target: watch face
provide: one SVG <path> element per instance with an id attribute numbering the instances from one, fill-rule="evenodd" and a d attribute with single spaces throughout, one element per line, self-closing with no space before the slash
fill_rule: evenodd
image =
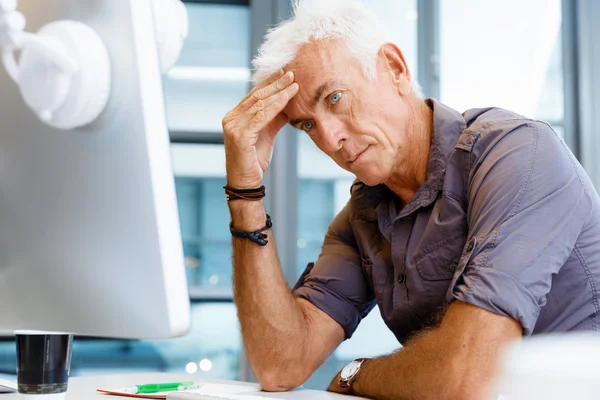
<path id="1" fill-rule="evenodd" d="M 352 377 L 356 374 L 359 369 L 360 365 L 360 362 L 356 361 L 352 361 L 342 369 L 340 376 L 343 379 L 348 379 Z"/>

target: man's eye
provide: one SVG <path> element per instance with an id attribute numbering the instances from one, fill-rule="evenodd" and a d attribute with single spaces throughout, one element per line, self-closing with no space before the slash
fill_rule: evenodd
<path id="1" fill-rule="evenodd" d="M 314 123 L 311 121 L 307 121 L 302 124 L 302 129 L 306 131 L 308 131 L 314 127 Z"/>
<path id="2" fill-rule="evenodd" d="M 339 102 L 341 100 L 342 94 L 341 92 L 335 92 L 331 97 L 331 103 L 335 104 Z"/>

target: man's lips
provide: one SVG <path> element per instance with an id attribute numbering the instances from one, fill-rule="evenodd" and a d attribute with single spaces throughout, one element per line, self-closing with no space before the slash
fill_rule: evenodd
<path id="1" fill-rule="evenodd" d="M 371 146 L 367 146 L 365 149 L 352 158 L 350 159 L 352 160 L 348 161 L 348 164 L 351 165 L 357 161 L 369 148 Z"/>

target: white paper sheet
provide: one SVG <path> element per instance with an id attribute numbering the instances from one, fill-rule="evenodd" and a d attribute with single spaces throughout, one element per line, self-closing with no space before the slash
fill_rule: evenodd
<path id="1" fill-rule="evenodd" d="M 0 378 L 0 393 L 11 393 L 18 390 L 17 382 L 15 381 L 3 379 Z"/>
<path id="2" fill-rule="evenodd" d="M 261 396 L 257 389 L 242 385 L 218 384 L 204 384 L 202 388 L 197 390 L 182 392 L 170 392 L 167 398 L 169 400 L 209 400 L 218 399 L 241 400 L 253 400 L 268 399 L 268 398 Z"/>
<path id="3" fill-rule="evenodd" d="M 167 399 L 171 400 L 188 399 L 224 399 L 239 400 L 252 399 L 250 400 L 264 399 L 264 397 L 260 397 L 257 387 L 246 385 L 218 384 L 214 383 L 203 383 L 201 388 L 192 390 L 167 392 L 147 394 L 132 394 L 127 392 L 126 389 L 98 389 L 97 391 L 111 395 L 124 396 L 151 399 Z"/>

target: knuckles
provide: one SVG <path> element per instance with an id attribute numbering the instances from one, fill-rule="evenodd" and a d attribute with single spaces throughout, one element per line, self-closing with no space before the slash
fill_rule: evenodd
<path id="1" fill-rule="evenodd" d="M 261 109 L 256 114 L 255 118 L 260 121 L 265 120 L 268 116 L 267 110 Z"/>
<path id="2" fill-rule="evenodd" d="M 230 117 L 227 115 L 223 118 L 222 123 L 223 131 L 225 135 L 229 135 L 233 134 L 234 129 L 232 125 L 232 121 Z"/>
<path id="3" fill-rule="evenodd" d="M 285 89 L 277 93 L 274 104 L 268 107 L 263 97 L 264 92 L 260 89 L 257 89 L 250 93 L 250 98 L 256 103 L 249 109 L 255 112 L 255 114 L 251 119 L 255 121 L 266 122 L 269 117 L 269 108 L 273 108 L 273 105 L 280 107 L 286 105 L 290 98 L 290 95 Z M 229 111 L 222 119 L 222 124 L 224 135 L 233 139 L 239 137 L 242 133 L 238 122 L 237 122 L 240 117 L 240 113 L 237 109 L 241 106 L 239 104 L 238 106 Z"/>
<path id="4" fill-rule="evenodd" d="M 255 109 L 259 111 L 263 110 L 265 108 L 265 104 L 264 100 L 260 99 L 256 101 L 255 105 Z"/>
<path id="5" fill-rule="evenodd" d="M 261 101 L 263 97 L 263 93 L 262 90 L 256 90 L 251 96 L 252 100 L 256 101 L 257 102 Z"/>
<path id="6" fill-rule="evenodd" d="M 234 138 L 238 137 L 240 134 L 240 129 L 236 126 L 234 121 L 232 120 L 225 120 L 224 118 L 223 123 L 223 133 L 225 137 L 229 137 Z"/>

